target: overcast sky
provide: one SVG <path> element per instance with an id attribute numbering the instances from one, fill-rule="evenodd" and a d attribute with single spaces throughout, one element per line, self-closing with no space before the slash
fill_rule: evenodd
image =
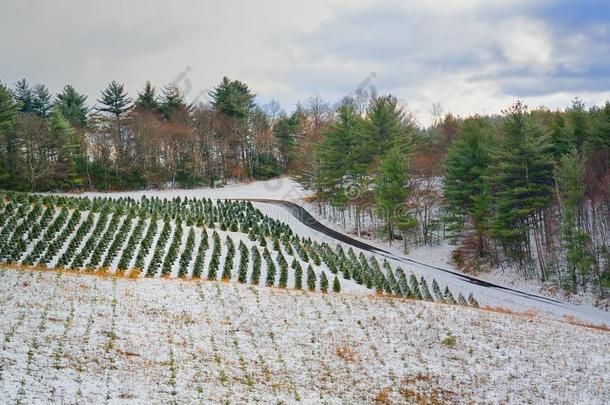
<path id="1" fill-rule="evenodd" d="M 159 86 L 178 79 L 189 100 L 218 83 L 223 75 L 246 81 L 263 104 L 275 98 L 289 112 L 296 103 L 316 94 L 333 103 L 354 90 L 368 77 L 379 94 L 393 93 L 415 113 L 423 124 L 429 123 L 432 103 L 440 102 L 444 110 L 462 114 L 498 112 L 517 99 L 524 99 L 529 106 L 545 105 L 553 108 L 567 106 L 576 95 L 589 105 L 610 99 L 610 1 L 606 0 L 489 0 L 424 0 L 420 1 L 340 0 L 293 1 L 289 0 L 187 0 L 183 1 L 131 0 L 80 1 L 76 0 L 0 0 L 0 81 L 11 84 L 23 77 L 32 83 L 46 83 L 54 93 L 69 82 L 89 96 L 89 103 L 93 105 L 102 88 L 111 80 L 122 81 L 133 95 L 149 80 Z"/>

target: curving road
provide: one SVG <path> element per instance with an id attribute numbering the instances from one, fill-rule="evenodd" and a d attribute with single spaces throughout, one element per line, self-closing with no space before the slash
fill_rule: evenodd
<path id="1" fill-rule="evenodd" d="M 259 203 L 270 204 L 284 208 L 299 221 L 308 227 L 324 235 L 362 250 L 377 254 L 387 258 L 407 264 L 413 267 L 445 273 L 458 280 L 491 291 L 495 291 L 495 295 L 502 295 L 506 294 L 516 299 L 524 304 L 539 308 L 546 311 L 560 315 L 571 314 L 588 320 L 610 324 L 610 313 L 596 309 L 578 306 L 549 298 L 492 283 L 464 274 L 404 257 L 371 245 L 329 228 L 318 221 L 303 207 L 293 202 L 283 200 L 254 198 L 244 198 L 243 200 Z"/>

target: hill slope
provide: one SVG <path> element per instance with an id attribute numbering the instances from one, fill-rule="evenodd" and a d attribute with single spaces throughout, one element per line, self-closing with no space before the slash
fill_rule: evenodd
<path id="1" fill-rule="evenodd" d="M 5 269 L 0 272 L 0 329 L 3 333 L 0 374 L 0 397 L 17 402 L 77 402 L 184 403 L 239 403 L 260 402 L 349 403 L 385 400 L 394 403 L 410 403 L 419 401 L 464 402 L 602 403 L 610 397 L 609 333 L 553 321 L 496 313 L 462 307 L 349 294 L 325 294 L 216 282 L 173 280 L 155 278 L 132 280 L 38 271 Z"/>

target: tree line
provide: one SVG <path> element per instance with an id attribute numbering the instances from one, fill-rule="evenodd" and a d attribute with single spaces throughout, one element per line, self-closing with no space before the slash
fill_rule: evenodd
<path id="1" fill-rule="evenodd" d="M 225 77 L 210 93 L 210 104 L 189 105 L 177 85 L 169 84 L 159 91 L 149 82 L 133 97 L 125 91 L 124 85 L 113 81 L 103 90 L 93 106 L 87 105 L 87 97 L 70 85 L 66 86 L 54 97 L 43 83 L 31 87 L 25 79 L 17 82 L 13 88 L 0 83 L 0 187 L 28 191 L 89 189 L 108 190 L 154 187 L 192 187 L 198 185 L 213 185 L 231 180 L 271 178 L 287 171 L 295 141 L 290 129 L 291 118 L 281 111 L 275 102 L 261 107 L 255 101 L 255 96 L 245 83 Z"/>
<path id="2" fill-rule="evenodd" d="M 544 108 L 529 109 L 521 102 L 517 102 L 500 115 L 459 118 L 451 114 L 439 116 L 429 128 L 422 129 L 392 96 L 375 96 L 362 109 L 352 100 L 345 100 L 322 131 L 320 138 L 311 142 L 297 177 L 302 184 L 316 193 L 320 214 L 345 223 L 351 221 L 356 233 L 361 234 L 365 228 L 380 229 L 389 240 L 402 239 L 406 250 L 409 245 L 432 243 L 446 238 L 456 244 L 452 259 L 461 268 L 471 272 L 500 266 L 523 277 L 553 282 L 571 292 L 593 289 L 604 297 L 610 287 L 610 105 L 587 109 L 578 98 L 564 111 L 554 111 Z"/>

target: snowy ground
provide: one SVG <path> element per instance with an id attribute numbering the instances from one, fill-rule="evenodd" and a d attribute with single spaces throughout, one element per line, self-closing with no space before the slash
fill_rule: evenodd
<path id="1" fill-rule="evenodd" d="M 303 206 L 323 224 L 338 231 L 349 233 L 351 237 L 364 241 L 372 245 L 395 253 L 397 257 L 404 257 L 400 246 L 389 247 L 385 242 L 357 237 L 337 224 L 325 220 L 318 215 L 314 205 L 303 200 L 310 194 L 291 179 L 285 177 L 266 181 L 260 181 L 247 184 L 235 184 L 215 189 L 206 188 L 190 189 L 154 190 L 107 193 L 83 193 L 82 196 L 110 196 L 114 197 L 129 196 L 138 198 L 144 195 L 163 198 L 184 197 L 203 197 L 215 199 L 256 199 L 265 198 L 291 201 Z M 402 267 L 411 272 L 429 279 L 436 278 L 442 285 L 448 285 L 454 291 L 468 295 L 471 291 L 483 305 L 507 307 L 519 311 L 527 311 L 533 309 L 544 315 L 561 318 L 566 315 L 573 316 L 588 322 L 610 324 L 610 313 L 594 308 L 589 297 L 579 300 L 581 305 L 561 304 L 552 304 L 524 298 L 499 290 L 492 290 L 465 282 L 456 276 L 414 263 L 407 264 L 394 260 L 393 265 Z M 317 241 L 336 242 L 327 236 L 313 230 L 303 224 L 282 207 L 257 202 L 255 206 L 266 215 L 289 224 L 298 235 L 310 237 Z M 560 299 L 564 299 L 560 292 L 548 290 L 528 281 L 518 280 L 498 271 L 481 277 L 489 281 L 512 288 Z M 450 246 L 445 245 L 440 247 L 425 247 L 413 250 L 406 257 L 428 264 L 437 266 L 458 272 L 449 262 Z"/>
<path id="2" fill-rule="evenodd" d="M 0 293 L 2 344 L 0 359 L 0 396 L 4 403 L 282 403 L 433 403 L 516 403 L 603 404 L 610 398 L 610 333 L 559 322 L 460 307 L 359 295 L 309 293 L 227 283 L 156 279 L 127 280 L 56 272 L 0 269 Z"/>

